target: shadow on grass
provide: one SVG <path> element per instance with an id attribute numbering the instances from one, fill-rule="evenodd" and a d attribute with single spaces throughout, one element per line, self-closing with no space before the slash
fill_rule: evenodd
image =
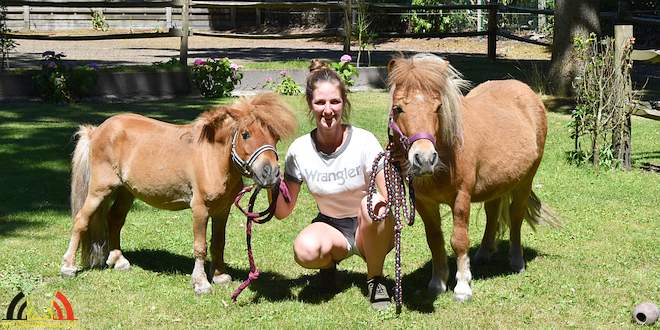
<path id="1" fill-rule="evenodd" d="M 336 290 L 326 291 L 320 289 L 318 273 L 309 275 L 303 275 L 296 278 L 288 278 L 276 272 L 268 271 L 261 271 L 259 279 L 251 284 L 248 290 L 255 291 L 253 302 L 257 302 L 261 300 L 272 301 L 279 301 L 297 299 L 310 304 L 318 304 L 330 300 L 337 294 L 355 286 L 359 286 L 366 297 L 366 289 L 365 284 L 366 278 L 365 274 L 345 271 L 338 271 L 338 278 Z M 141 249 L 143 250 L 123 251 L 124 255 L 132 265 L 137 266 L 145 270 L 163 274 L 177 275 L 186 274 L 191 274 L 194 266 L 194 261 L 192 257 L 175 254 L 165 250 Z M 227 266 L 227 273 L 235 281 L 244 281 L 248 276 L 248 269 L 241 269 Z M 303 287 L 297 297 L 292 292 L 292 288 Z M 207 261 L 206 273 L 211 267 Z M 394 282 L 390 281 L 390 287 Z M 209 281 L 211 276 L 209 272 Z"/>
<path id="2" fill-rule="evenodd" d="M 36 229 L 44 226 L 46 222 L 40 222 L 28 220 L 27 219 L 9 220 L 0 217 L 0 237 L 17 236 L 16 232 L 24 230 Z"/>
<path id="3" fill-rule="evenodd" d="M 339 270 L 337 274 L 336 288 L 332 290 L 323 290 L 320 286 L 320 279 L 318 273 L 302 275 L 296 278 L 288 278 L 277 272 L 267 271 L 261 272 L 259 279 L 251 284 L 248 290 L 254 291 L 253 303 L 263 300 L 272 302 L 296 299 L 309 304 L 318 304 L 331 300 L 334 296 L 355 286 L 359 287 L 363 296 L 367 299 L 366 274 Z M 179 255 L 163 250 L 146 250 L 125 251 L 124 255 L 132 264 L 149 271 L 166 274 L 191 274 L 195 260 L 191 257 Z M 431 276 L 431 260 L 422 267 L 409 274 L 404 275 L 402 280 L 404 303 L 409 309 L 425 313 L 434 313 L 433 303 L 436 297 L 427 293 L 427 284 Z M 509 241 L 501 241 L 489 264 L 483 265 L 472 265 L 471 269 L 474 280 L 486 280 L 490 278 L 505 276 L 517 276 L 509 269 L 508 253 Z M 447 294 L 454 294 L 450 291 L 455 287 L 456 258 L 452 256 L 448 259 L 450 275 Z M 227 267 L 227 272 L 233 280 L 243 282 L 248 276 L 248 269 L 243 269 Z M 537 250 L 524 247 L 524 256 L 527 264 L 538 256 Z M 386 284 L 393 298 L 395 282 L 394 278 L 386 278 Z M 292 288 L 303 287 L 296 297 L 292 292 Z M 470 248 L 470 255 L 474 255 L 479 247 Z"/>
<path id="4" fill-rule="evenodd" d="M 437 297 L 427 292 L 427 286 L 428 282 L 431 278 L 432 270 L 432 263 L 430 260 L 422 267 L 409 274 L 404 275 L 402 279 L 403 295 L 404 303 L 408 309 L 424 313 L 433 313 L 435 310 L 433 304 Z M 471 265 L 471 271 L 473 280 L 486 280 L 492 278 L 506 276 L 517 276 L 518 274 L 511 271 L 508 257 L 509 241 L 500 241 L 498 245 L 496 253 L 492 256 L 490 262 L 482 265 L 474 264 Z M 456 284 L 455 278 L 456 270 L 456 256 L 448 257 L 449 277 L 446 294 L 453 295 L 453 289 Z M 533 260 L 539 255 L 536 250 L 523 246 L 523 253 L 526 264 Z M 479 246 L 475 246 L 470 249 L 469 255 L 473 257 Z"/>

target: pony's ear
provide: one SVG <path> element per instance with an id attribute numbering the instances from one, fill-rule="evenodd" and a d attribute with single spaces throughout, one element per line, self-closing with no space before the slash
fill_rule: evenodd
<path id="1" fill-rule="evenodd" d="M 216 138 L 223 140 L 229 135 L 227 133 L 233 119 L 227 111 L 220 110 L 213 113 L 205 117 L 203 121 L 201 130 L 198 142 L 204 142 L 212 143 L 216 142 Z"/>
<path id="2" fill-rule="evenodd" d="M 401 59 L 397 58 L 395 58 L 390 60 L 387 66 L 387 69 L 388 73 L 392 72 L 392 71 L 397 64 L 397 62 Z"/>

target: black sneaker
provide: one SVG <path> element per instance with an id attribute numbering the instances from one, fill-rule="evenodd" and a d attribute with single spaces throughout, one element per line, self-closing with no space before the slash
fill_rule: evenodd
<path id="1" fill-rule="evenodd" d="M 367 280 L 367 284 L 368 294 L 371 305 L 373 309 L 380 311 L 386 310 L 390 305 L 390 297 L 388 293 L 387 289 L 384 283 L 384 278 L 381 276 L 377 276 Z"/>
<path id="2" fill-rule="evenodd" d="M 336 265 L 333 264 L 332 267 L 319 270 L 319 287 L 322 292 L 333 292 L 336 288 Z"/>

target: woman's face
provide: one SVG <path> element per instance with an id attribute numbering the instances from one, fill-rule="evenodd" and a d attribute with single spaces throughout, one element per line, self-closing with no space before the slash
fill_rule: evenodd
<path id="1" fill-rule="evenodd" d="M 312 111 L 314 115 L 318 129 L 336 129 L 340 127 L 342 114 L 344 105 L 339 88 L 337 83 L 326 81 L 322 81 L 317 84 L 313 93 L 312 104 Z"/>

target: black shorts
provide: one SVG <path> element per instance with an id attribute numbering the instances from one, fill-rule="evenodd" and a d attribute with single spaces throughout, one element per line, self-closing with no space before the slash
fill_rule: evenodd
<path id="1" fill-rule="evenodd" d="M 339 218 L 335 218 L 319 213 L 316 218 L 312 219 L 312 223 L 320 222 L 325 223 L 336 229 L 343 234 L 347 241 L 348 245 L 349 255 L 355 254 L 359 255 L 359 252 L 357 248 L 355 239 L 358 222 L 357 217 Z"/>

